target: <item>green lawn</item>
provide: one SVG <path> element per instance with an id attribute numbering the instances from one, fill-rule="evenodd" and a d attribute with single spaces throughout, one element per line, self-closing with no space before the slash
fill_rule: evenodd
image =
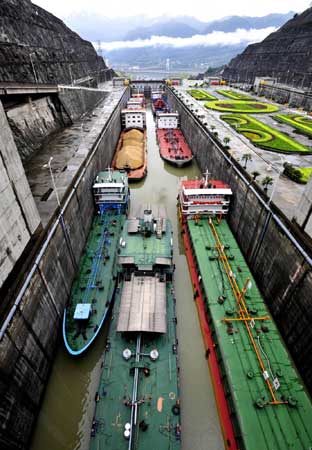
<path id="1" fill-rule="evenodd" d="M 243 114 L 228 114 L 224 115 L 221 115 L 221 118 L 246 137 L 255 145 L 261 148 L 283 153 L 312 153 L 312 148 L 307 147 L 299 143 L 293 139 L 250 116 Z"/>
<path id="2" fill-rule="evenodd" d="M 222 90 L 220 89 L 215 91 L 218 92 L 218 93 L 233 100 L 250 100 L 250 101 L 254 100 L 253 98 L 247 95 L 239 93 L 235 91 L 229 90 Z"/>
<path id="3" fill-rule="evenodd" d="M 216 97 L 209 93 L 205 91 L 198 89 L 189 89 L 191 90 L 187 90 L 187 91 L 191 96 L 197 100 L 203 100 L 201 101 L 208 100 L 216 100 Z"/>
<path id="4" fill-rule="evenodd" d="M 308 117 L 296 114 L 278 114 L 274 116 L 274 118 L 283 123 L 285 123 L 291 126 L 297 130 L 308 136 L 312 136 L 312 120 Z"/>
<path id="5" fill-rule="evenodd" d="M 239 100 L 224 100 L 210 101 L 205 103 L 205 108 L 212 109 L 224 112 L 250 113 L 258 114 L 261 113 L 269 113 L 278 111 L 278 107 L 274 105 L 267 103 L 257 101 Z"/>

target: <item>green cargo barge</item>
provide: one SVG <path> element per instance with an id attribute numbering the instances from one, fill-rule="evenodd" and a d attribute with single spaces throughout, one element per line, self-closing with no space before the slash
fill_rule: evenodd
<path id="1" fill-rule="evenodd" d="M 95 398 L 96 406 L 92 425 L 90 446 L 90 450 L 107 450 L 138 449 L 142 450 L 161 449 L 179 449 L 181 441 L 179 389 L 176 329 L 175 300 L 173 283 L 172 240 L 171 224 L 166 218 L 163 210 L 146 208 L 127 220 L 120 240 L 118 252 L 118 282 L 110 331 L 105 346 L 103 368 L 99 388 Z"/>
<path id="2" fill-rule="evenodd" d="M 311 401 L 288 353 L 276 326 L 271 317 L 241 252 L 226 222 L 203 215 L 184 220 L 191 245 L 191 252 L 194 258 L 210 331 L 213 339 L 213 350 L 216 354 L 221 374 L 223 388 L 228 405 L 235 434 L 235 438 L 238 448 L 249 450 L 275 450 L 298 449 L 306 450 L 312 448 L 312 408 Z M 210 348 L 206 354 L 209 359 Z"/>
<path id="3" fill-rule="evenodd" d="M 69 304 L 65 310 L 63 320 L 63 337 L 66 348 L 71 355 L 76 356 L 81 354 L 92 344 L 99 332 L 108 314 L 114 295 L 117 278 L 116 254 L 121 231 L 126 218 L 128 208 L 129 192 L 127 174 L 123 171 L 113 171 L 108 169 L 99 173 L 93 186 L 93 193 L 96 212 L 87 241 L 72 288 Z"/>

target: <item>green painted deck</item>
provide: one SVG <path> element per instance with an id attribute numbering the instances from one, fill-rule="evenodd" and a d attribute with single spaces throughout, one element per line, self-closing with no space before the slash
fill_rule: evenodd
<path id="1" fill-rule="evenodd" d="M 142 266 L 145 265 L 149 265 L 153 264 L 156 258 L 172 258 L 171 245 L 172 235 L 170 222 L 166 219 L 166 232 L 163 234 L 162 239 L 152 238 L 142 238 L 142 235 L 138 234 L 133 234 L 129 235 L 128 232 L 129 221 L 126 221 L 122 234 L 122 237 L 126 243 L 126 248 L 120 248 L 120 257 L 134 257 L 134 264 Z M 140 220 L 140 224 L 142 224 L 142 220 Z"/>
<path id="2" fill-rule="evenodd" d="M 117 332 L 118 313 L 121 300 L 124 279 L 127 275 L 128 269 L 119 266 L 119 282 L 116 293 L 112 320 L 105 348 L 102 374 L 96 400 L 96 405 L 90 440 L 90 450 L 126 450 L 130 448 L 134 450 L 156 450 L 179 449 L 181 444 L 178 367 L 176 329 L 175 300 L 172 277 L 173 270 L 170 239 L 171 239 L 171 224 L 167 219 L 166 232 L 160 241 L 154 234 L 147 238 L 141 233 L 127 235 L 128 220 L 125 225 L 122 236 L 126 241 L 126 248 L 120 248 L 120 256 L 135 256 L 136 266 L 141 266 L 143 261 L 147 267 L 133 269 L 136 277 L 144 278 L 143 274 L 147 269 L 149 277 L 155 275 L 154 270 L 147 268 L 155 263 L 156 257 L 170 258 L 168 265 L 158 269 L 164 276 L 163 281 L 166 285 L 167 323 L 167 334 L 143 332 L 139 333 Z M 137 416 L 137 425 L 133 427 L 133 436 L 132 443 L 123 435 L 126 430 L 125 425 L 131 423 L 132 396 L 134 383 L 134 369 L 138 367 L 138 391 L 136 404 Z M 141 336 L 140 361 L 135 361 L 137 338 Z M 150 352 L 155 349 L 159 352 L 159 357 L 154 362 L 150 357 Z M 125 349 L 130 350 L 132 355 L 127 361 L 122 355 Z"/>
<path id="3" fill-rule="evenodd" d="M 116 251 L 120 236 L 122 226 L 125 220 L 125 214 L 118 215 L 115 210 L 109 210 L 102 216 L 95 216 L 87 241 L 86 247 L 82 256 L 72 288 L 70 303 L 66 311 L 66 319 L 64 319 L 64 333 L 67 341 L 66 346 L 69 346 L 72 352 L 80 352 L 86 348 L 92 341 L 103 322 L 107 314 L 115 287 L 117 270 L 116 263 Z M 77 326 L 74 319 L 75 308 L 78 303 L 88 303 L 92 304 L 92 313 L 87 326 L 83 332 L 78 332 Z M 91 268 L 95 266 L 95 271 Z"/>
<path id="4" fill-rule="evenodd" d="M 201 285 L 205 294 L 205 302 L 221 370 L 224 375 L 224 387 L 233 416 L 233 420 L 240 448 L 250 450 L 300 450 L 309 450 L 312 446 L 312 407 L 310 399 L 288 353 L 276 326 L 273 321 L 238 246 L 226 222 L 217 223 L 213 221 L 221 242 L 240 290 L 244 287 L 247 277 L 252 281 L 252 288 L 246 291 L 245 298 L 251 318 L 270 316 L 270 320 L 262 321 L 255 320 L 254 328 L 250 328 L 258 349 L 272 382 L 274 378 L 278 378 L 281 387 L 275 391 L 276 399 L 289 404 L 270 405 L 265 403 L 271 401 L 271 394 L 265 380 L 244 322 L 234 320 L 237 316 L 237 302 L 216 246 L 216 240 L 206 217 L 201 219 L 197 226 L 193 220 L 187 221 L 193 250 L 201 277 Z M 224 318 L 233 320 L 232 322 L 224 322 Z"/>

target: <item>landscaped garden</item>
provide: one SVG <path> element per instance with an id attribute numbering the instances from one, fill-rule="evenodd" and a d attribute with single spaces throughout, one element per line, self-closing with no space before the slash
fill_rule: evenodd
<path id="1" fill-rule="evenodd" d="M 312 120 L 308 117 L 296 114 L 278 114 L 273 117 L 282 123 L 286 123 L 305 135 L 312 136 Z"/>
<path id="2" fill-rule="evenodd" d="M 278 107 L 274 105 L 267 103 L 256 101 L 229 100 L 218 100 L 214 101 L 210 101 L 205 103 L 206 108 L 215 110 L 223 112 L 251 113 L 257 114 L 260 113 L 269 113 L 278 111 Z"/>
<path id="3" fill-rule="evenodd" d="M 274 151 L 284 153 L 304 153 L 312 154 L 312 148 L 307 147 L 297 142 L 293 139 L 250 116 L 243 114 L 225 114 L 220 117 L 235 129 L 250 140 L 255 146 Z"/>
<path id="4" fill-rule="evenodd" d="M 249 96 L 235 91 L 229 90 L 223 90 L 220 89 L 215 91 L 220 94 L 233 100 L 241 100 L 248 101 L 248 100 L 252 101 L 253 99 L 253 98 Z"/>
<path id="5" fill-rule="evenodd" d="M 198 89 L 189 89 L 191 90 L 187 90 L 187 91 L 191 96 L 197 100 L 203 100 L 201 101 L 210 100 L 216 100 L 216 97 L 205 91 Z"/>
<path id="6" fill-rule="evenodd" d="M 312 172 L 312 168 L 304 168 L 293 166 L 292 164 L 286 163 L 284 165 L 284 169 L 283 173 L 289 178 L 294 181 L 301 184 L 306 184 L 308 181 L 310 177 Z"/>

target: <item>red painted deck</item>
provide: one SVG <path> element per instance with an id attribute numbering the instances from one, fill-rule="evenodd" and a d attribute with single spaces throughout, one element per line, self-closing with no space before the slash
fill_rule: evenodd
<path id="1" fill-rule="evenodd" d="M 186 180 L 182 182 L 183 187 L 186 189 L 200 189 L 203 185 L 205 181 L 206 180 L 200 179 L 198 180 Z M 209 180 L 209 182 L 210 185 L 220 189 L 228 189 L 230 188 L 228 184 L 221 182 L 223 181 L 217 180 L 212 180 L 213 179 Z"/>
<path id="2" fill-rule="evenodd" d="M 182 219 L 182 223 L 183 237 L 186 254 L 193 286 L 194 295 L 196 303 L 202 333 L 214 389 L 221 425 L 223 435 L 226 449 L 231 450 L 238 450 L 233 427 L 230 417 L 230 412 L 223 387 L 221 375 L 217 360 L 217 356 L 215 350 L 215 344 L 214 344 L 209 326 L 204 304 L 204 299 L 198 278 L 194 257 L 191 248 L 190 238 L 188 232 L 187 221 Z"/>
<path id="3" fill-rule="evenodd" d="M 159 146 L 161 156 L 165 159 L 173 163 L 181 165 L 181 163 L 185 164 L 193 159 L 193 155 L 187 143 L 186 142 L 182 132 L 180 129 L 157 129 L 157 139 Z"/>

